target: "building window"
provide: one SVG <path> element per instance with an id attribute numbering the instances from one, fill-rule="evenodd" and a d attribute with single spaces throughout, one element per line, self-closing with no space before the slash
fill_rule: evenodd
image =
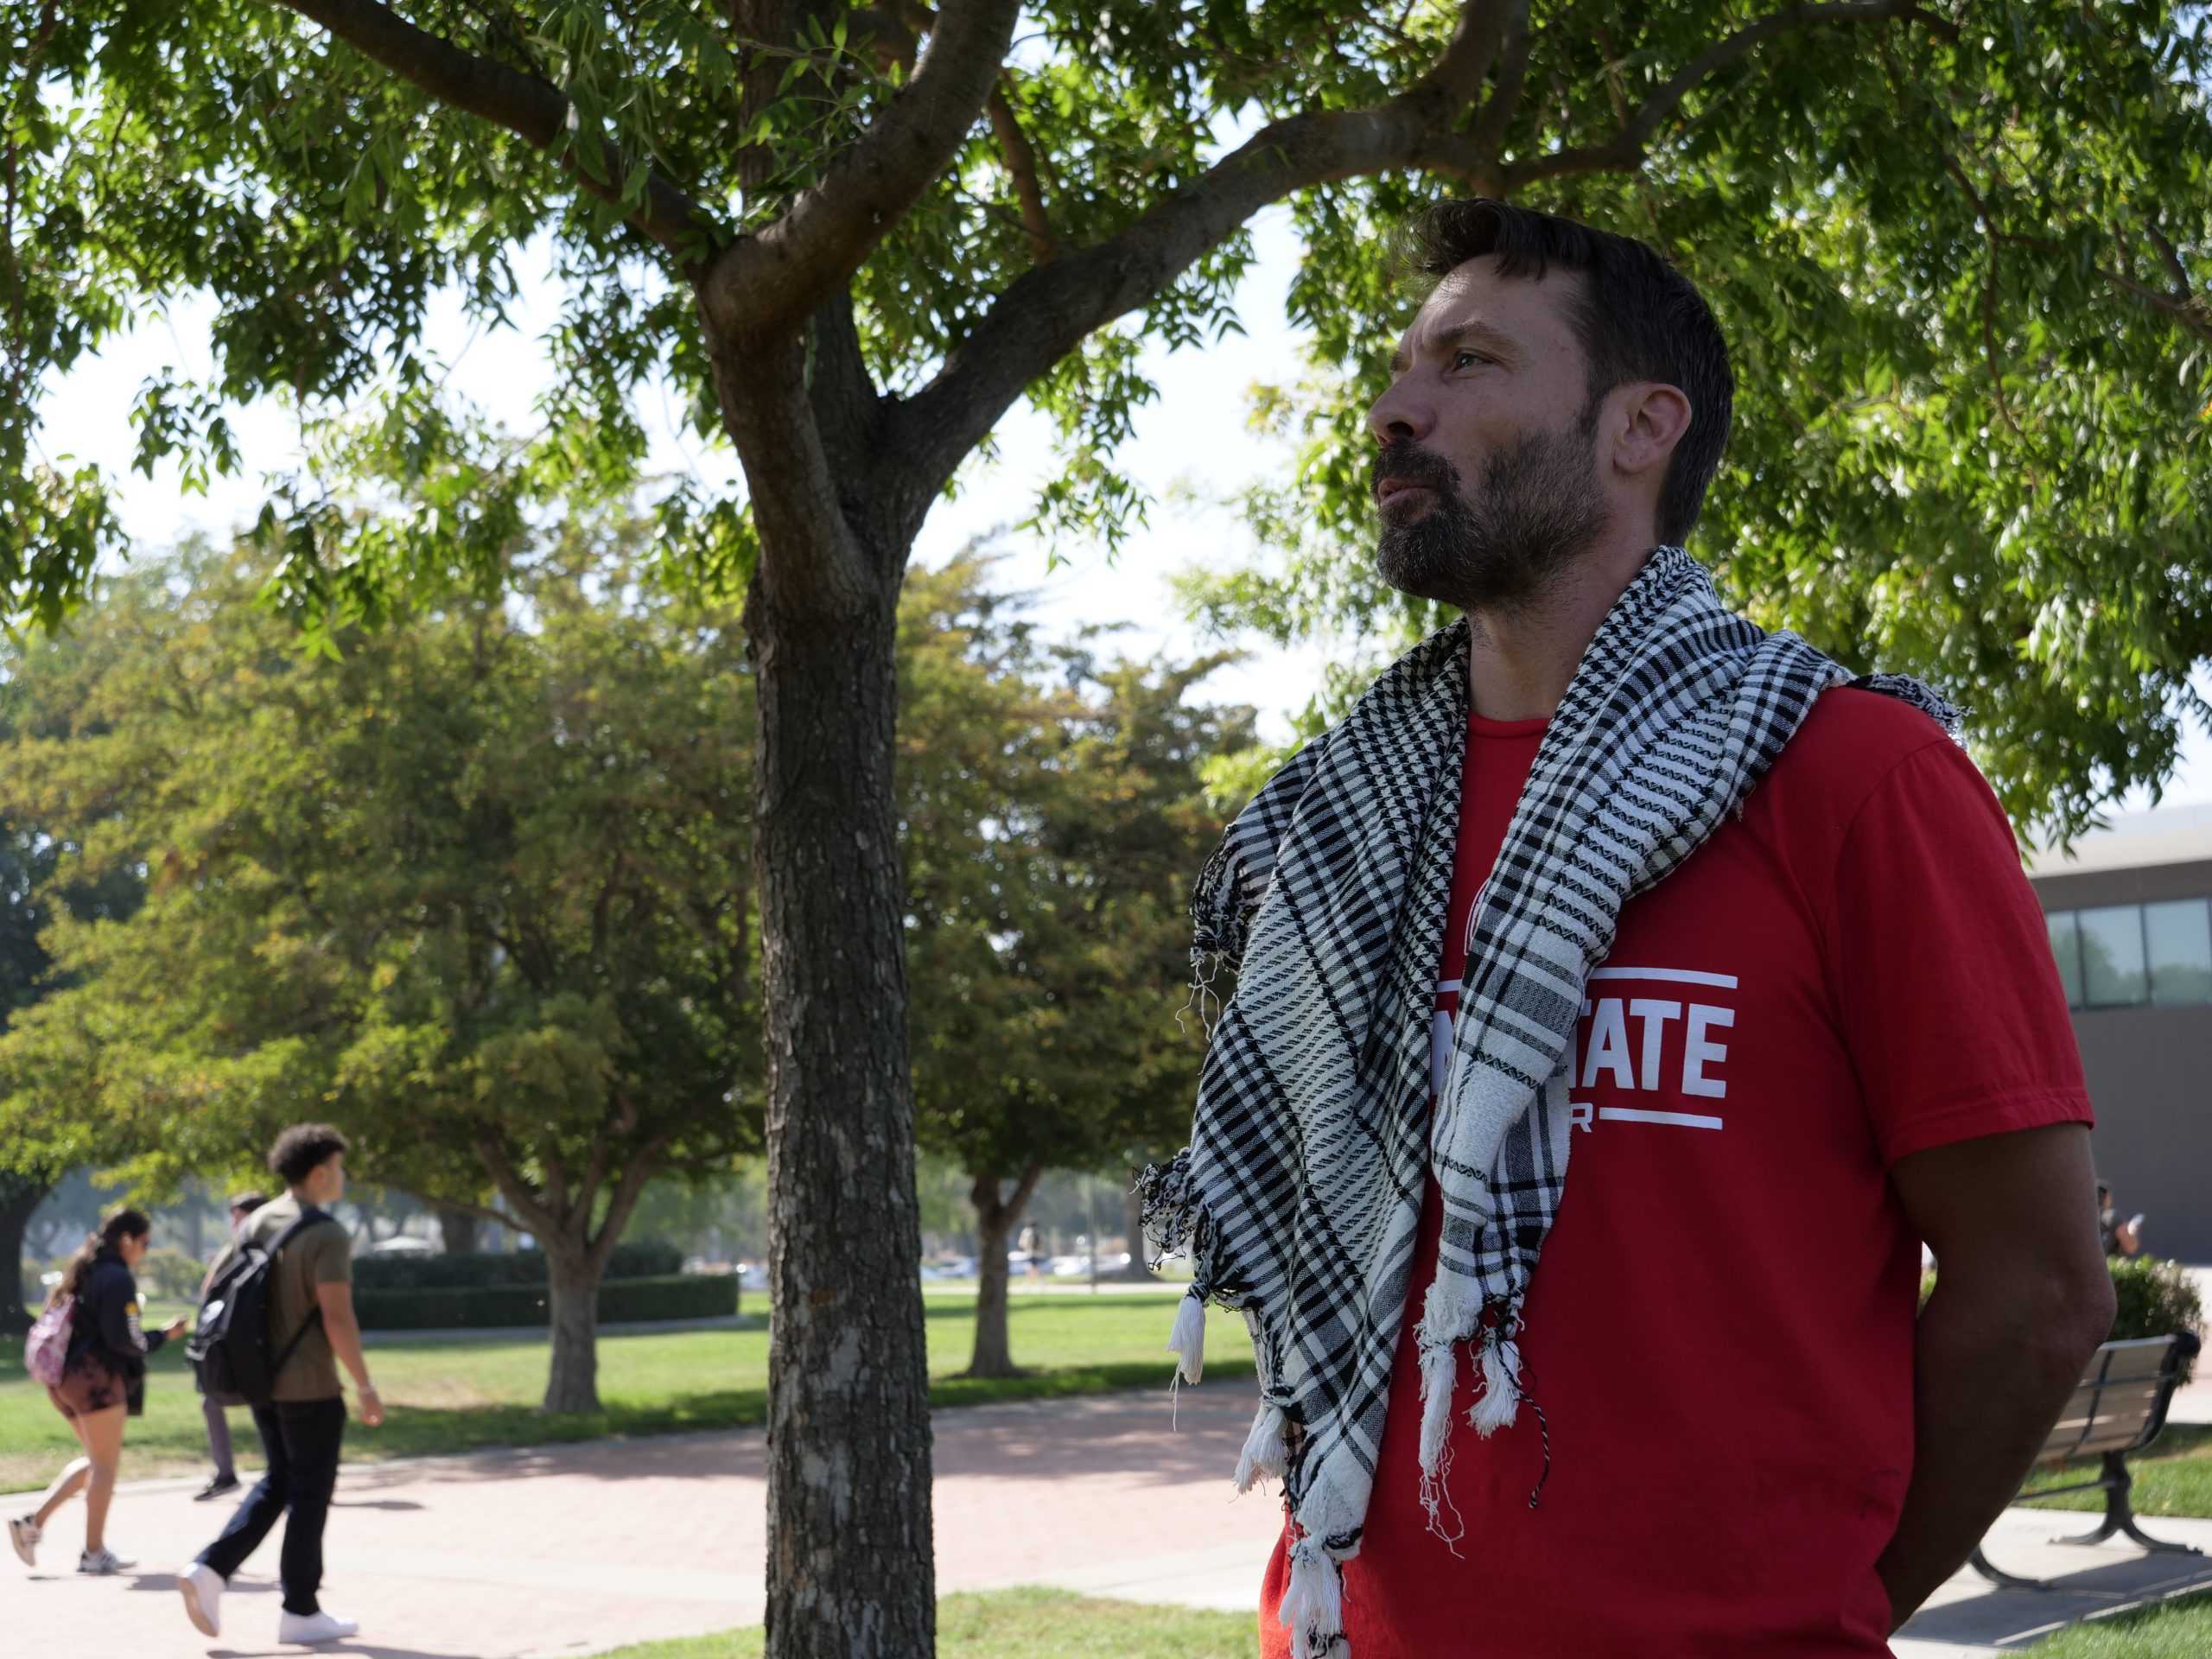
<path id="1" fill-rule="evenodd" d="M 2136 1005 L 2147 1000 L 2141 906 L 2127 905 L 2086 909 L 2077 912 L 2082 952 L 2084 1005 L 2090 1007 Z"/>
<path id="2" fill-rule="evenodd" d="M 2149 969 L 2151 1001 L 2158 1006 L 2199 1004 L 2212 1000 L 2212 923 L 2203 899 L 2145 906 L 2143 910 Z"/>
<path id="3" fill-rule="evenodd" d="M 2079 926 L 2074 912 L 2056 912 L 2046 916 L 2050 942 L 2069 1007 L 2080 1007 L 2083 1002 Z"/>

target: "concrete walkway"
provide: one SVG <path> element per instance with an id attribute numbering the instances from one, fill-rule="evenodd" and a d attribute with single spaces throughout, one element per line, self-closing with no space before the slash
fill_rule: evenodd
<path id="1" fill-rule="evenodd" d="M 367 1659 L 544 1659 L 759 1623 L 764 1610 L 765 1465 L 762 1436 L 754 1432 L 662 1437 L 363 1466 L 345 1474 L 328 1531 L 327 1605 L 364 1622 L 365 1636 L 341 1650 Z M 1168 1402 L 1154 1393 L 948 1410 L 936 1416 L 936 1528 L 941 1592 L 1046 1583 L 1097 1595 L 1250 1611 L 1281 1513 L 1268 1497 L 1233 1497 L 1227 1479 L 1249 1422 L 1248 1381 L 1184 1389 L 1170 1429 Z M 141 1564 L 121 1580 L 84 1580 L 72 1573 L 82 1522 L 74 1506 L 57 1517 L 36 1573 L 0 1556 L 0 1625 L 8 1651 L 156 1659 L 251 1659 L 274 1653 L 276 1540 L 265 1545 L 226 1599 L 224 1637 L 210 1643 L 184 1621 L 172 1575 L 222 1524 L 223 1507 L 192 1503 L 193 1481 L 169 1480 L 125 1486 L 109 1529 L 112 1546 Z M 2050 1550 L 2039 1541 L 2092 1517 L 2013 1510 L 1990 1544 L 1999 1563 L 2023 1574 L 2070 1574 L 2066 1593 L 1993 1592 L 1969 1574 L 1949 1585 L 1896 1646 L 1900 1659 L 1987 1653 L 2051 1623 L 2167 1593 L 2186 1580 L 2212 1581 L 2203 1557 L 2145 1557 L 2130 1549 Z M 2158 1535 L 2212 1546 L 2212 1522 L 2147 1522 Z"/>

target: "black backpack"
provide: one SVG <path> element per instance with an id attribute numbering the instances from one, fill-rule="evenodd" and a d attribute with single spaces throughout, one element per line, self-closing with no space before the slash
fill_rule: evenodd
<path id="1" fill-rule="evenodd" d="M 201 1391 L 219 1400 L 233 1399 L 256 1408 L 270 1404 L 276 1376 L 308 1333 L 321 1323 L 319 1302 L 280 1351 L 272 1351 L 270 1304 L 276 1262 L 287 1245 L 305 1229 L 336 1219 L 321 1211 L 308 1209 L 266 1246 L 243 1239 L 207 1291 L 185 1351 L 199 1370 Z"/>

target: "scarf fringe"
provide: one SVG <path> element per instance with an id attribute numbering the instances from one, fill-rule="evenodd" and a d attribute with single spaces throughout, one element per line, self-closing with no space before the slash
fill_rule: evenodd
<path id="1" fill-rule="evenodd" d="M 1183 1297 L 1166 1348 L 1178 1356 L 1178 1375 L 1181 1380 L 1195 1385 L 1200 1382 L 1203 1370 L 1205 1332 L 1205 1307 L 1203 1300 L 1195 1290 Z"/>
<path id="2" fill-rule="evenodd" d="M 1293 1659 L 1325 1659 L 1346 1651 L 1342 1617 L 1342 1574 L 1339 1564 L 1318 1538 L 1309 1534 L 1300 1538 L 1290 1553 L 1290 1575 L 1278 1617 L 1290 1634 Z"/>
<path id="3" fill-rule="evenodd" d="M 1287 1417 L 1280 1408 L 1263 1401 L 1258 1410 L 1239 1459 L 1235 1477 L 1236 1490 L 1240 1495 L 1249 1491 L 1254 1484 L 1267 1479 L 1281 1480 L 1286 1477 L 1288 1458 L 1286 1439 Z"/>
<path id="4" fill-rule="evenodd" d="M 1498 1328 L 1486 1333 L 1479 1351 L 1479 1370 L 1484 1387 L 1469 1410 L 1468 1421 L 1484 1439 L 1515 1421 L 1522 1395 L 1519 1380 L 1521 1363 L 1518 1344 Z"/>

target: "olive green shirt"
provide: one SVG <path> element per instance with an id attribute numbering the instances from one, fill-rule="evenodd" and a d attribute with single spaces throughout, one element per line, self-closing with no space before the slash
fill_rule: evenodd
<path id="1" fill-rule="evenodd" d="M 269 1306 L 271 1356 L 279 1355 L 317 1306 L 316 1286 L 350 1283 L 352 1246 L 346 1227 L 334 1221 L 316 1224 L 294 1238 L 273 1266 Z M 271 1395 L 278 1403 L 328 1400 L 342 1394 L 339 1370 L 327 1332 L 318 1321 L 277 1373 Z M 288 1194 L 261 1207 L 247 1218 L 242 1240 L 268 1246 L 301 1216 L 301 1205 Z"/>

